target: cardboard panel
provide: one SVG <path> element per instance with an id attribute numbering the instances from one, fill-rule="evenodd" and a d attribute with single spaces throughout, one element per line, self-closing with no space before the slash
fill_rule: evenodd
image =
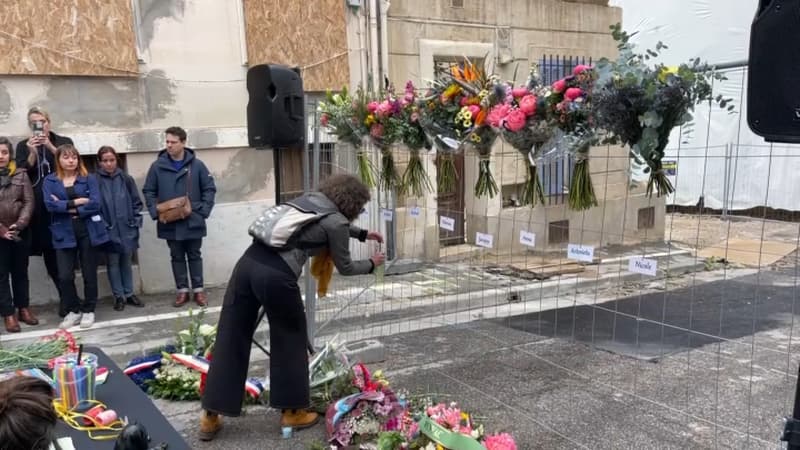
<path id="1" fill-rule="evenodd" d="M 49 0 L 45 2 L 26 0 L 0 2 L 0 61 L 0 74 L 106 76 L 132 76 L 138 74 L 138 68 L 131 5 L 130 0 Z"/>
<path id="2" fill-rule="evenodd" d="M 327 89 L 337 89 L 349 84 L 349 67 L 347 54 L 346 15 L 345 1 L 337 0 L 320 0 L 308 1 L 286 0 L 244 0 L 248 62 L 250 66 L 266 63 L 282 64 L 294 67 L 306 67 L 303 71 L 304 86 L 306 91 L 323 91 Z"/>

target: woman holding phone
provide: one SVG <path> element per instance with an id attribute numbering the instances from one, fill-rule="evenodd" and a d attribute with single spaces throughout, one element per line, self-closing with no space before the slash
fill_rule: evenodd
<path id="1" fill-rule="evenodd" d="M 88 174 L 77 149 L 72 145 L 63 145 L 58 148 L 56 155 L 56 173 L 49 175 L 44 181 L 43 190 L 45 205 L 51 216 L 52 244 L 56 251 L 61 299 L 61 306 L 67 313 L 61 324 L 61 328 L 68 328 L 79 324 L 82 328 L 90 328 L 95 322 L 94 312 L 98 296 L 96 248 L 110 241 L 106 223 L 101 215 L 101 198 L 96 178 Z M 79 258 L 84 284 L 85 299 L 82 303 L 78 296 L 74 281 L 75 262 Z"/>
<path id="2" fill-rule="evenodd" d="M 29 255 L 42 256 L 48 274 L 60 294 L 60 290 L 55 252 L 52 245 L 52 238 L 49 227 L 51 222 L 50 215 L 45 207 L 42 189 L 43 181 L 49 174 L 55 171 L 56 161 L 55 155 L 59 146 L 67 144 L 73 145 L 73 141 L 68 137 L 57 134 L 51 130 L 51 118 L 46 110 L 36 107 L 32 107 L 27 114 L 28 123 L 32 133 L 31 137 L 18 143 L 15 154 L 15 161 L 18 170 L 26 170 L 33 187 L 35 206 L 29 227 L 30 235 Z M 65 310 L 58 311 L 62 317 L 66 315 Z"/>
<path id="3" fill-rule="evenodd" d="M 34 199 L 32 187 L 24 169 L 19 170 L 13 160 L 12 143 L 8 138 L 0 137 L 0 315 L 3 316 L 6 330 L 11 334 L 21 331 L 19 321 L 32 325 L 37 325 L 38 321 L 29 308 L 28 255 L 28 245 L 31 238 L 27 228 L 34 210 Z M 12 280 L 9 286 L 9 275 Z"/>

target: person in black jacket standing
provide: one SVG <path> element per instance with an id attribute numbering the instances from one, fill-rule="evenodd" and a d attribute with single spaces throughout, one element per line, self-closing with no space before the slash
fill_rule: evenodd
<path id="1" fill-rule="evenodd" d="M 55 155 L 58 147 L 67 144 L 73 145 L 73 141 L 69 137 L 58 135 L 51 130 L 51 121 L 48 112 L 38 107 L 32 107 L 27 114 L 29 125 L 32 131 L 32 135 L 29 139 L 19 142 L 16 147 L 15 160 L 17 168 L 26 170 L 33 187 L 35 202 L 34 213 L 29 226 L 31 237 L 31 242 L 29 255 L 42 256 L 48 274 L 61 296 L 55 252 L 49 227 L 51 222 L 50 213 L 45 209 L 42 187 L 44 178 L 56 171 L 56 162 Z M 67 312 L 62 310 L 60 314 L 63 318 Z"/>
<path id="2" fill-rule="evenodd" d="M 167 240 L 170 251 L 172 269 L 176 285 L 177 295 L 173 306 L 180 307 L 189 302 L 189 293 L 193 291 L 193 300 L 200 307 L 208 306 L 203 284 L 203 268 L 201 252 L 202 240 L 207 235 L 206 220 L 210 215 L 214 205 L 216 190 L 214 180 L 204 163 L 196 157 L 194 150 L 185 147 L 187 136 L 186 131 L 179 127 L 171 127 L 166 130 L 166 148 L 160 151 L 157 159 L 150 167 L 142 190 L 148 211 L 152 219 L 157 221 L 157 233 L 159 238 Z M 160 217 L 158 205 L 188 195 L 191 206 L 191 212 L 187 217 L 172 221 L 167 221 Z"/>

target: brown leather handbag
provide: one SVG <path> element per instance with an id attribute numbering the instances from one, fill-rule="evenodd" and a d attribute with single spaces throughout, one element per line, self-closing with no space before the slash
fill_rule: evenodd
<path id="1" fill-rule="evenodd" d="M 191 169 L 187 169 L 186 188 L 186 194 L 183 196 L 171 199 L 157 204 L 156 207 L 159 222 L 166 224 L 188 218 L 192 212 L 191 199 L 190 201 L 191 177 Z"/>

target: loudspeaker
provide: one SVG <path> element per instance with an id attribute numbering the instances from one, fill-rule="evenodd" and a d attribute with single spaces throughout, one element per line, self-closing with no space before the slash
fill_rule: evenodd
<path id="1" fill-rule="evenodd" d="M 748 93 L 748 123 L 753 132 L 771 142 L 800 143 L 800 0 L 760 0 L 759 7 L 751 28 Z"/>
<path id="2" fill-rule="evenodd" d="M 304 104 L 303 84 L 299 69 L 279 65 L 265 64 L 252 67 L 247 71 L 247 88 L 249 95 L 249 101 L 247 107 L 248 133 L 248 142 L 250 147 L 263 147 L 280 148 L 301 147 L 305 144 Z"/>

